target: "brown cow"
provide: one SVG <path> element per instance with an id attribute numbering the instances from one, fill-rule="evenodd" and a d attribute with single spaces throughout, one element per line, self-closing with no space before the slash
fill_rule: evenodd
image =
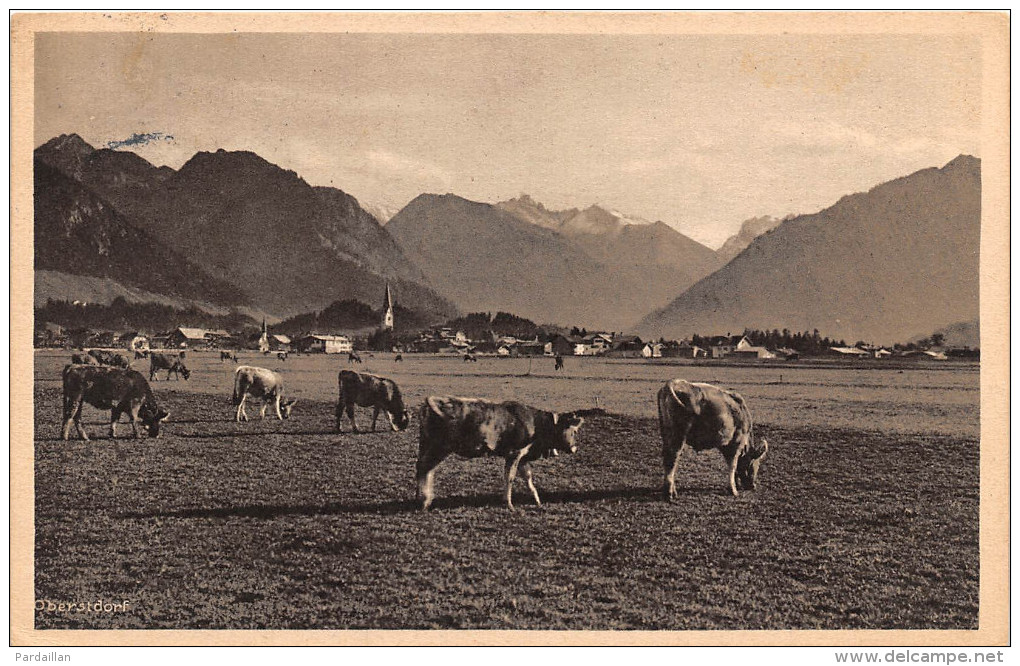
<path id="1" fill-rule="evenodd" d="M 557 451 L 576 453 L 575 436 L 584 419 L 575 413 L 555 413 L 541 410 L 515 402 L 496 403 L 478 399 L 429 396 L 420 408 L 420 438 L 417 465 L 418 498 L 422 500 L 422 509 L 428 509 L 433 500 L 433 469 L 452 453 L 465 458 L 500 456 L 504 458 L 506 482 L 505 499 L 508 508 L 512 510 L 512 487 L 519 468 L 538 506 L 542 505 L 533 481 L 530 463 L 540 458 L 557 455 Z"/>
<path id="2" fill-rule="evenodd" d="M 89 439 L 80 421 L 83 403 L 87 402 L 98 409 L 111 409 L 110 436 L 116 438 L 116 424 L 122 414 L 128 414 L 136 439 L 141 437 L 138 427 L 139 420 L 147 428 L 149 436 L 158 437 L 161 423 L 167 420 L 170 412 L 160 409 L 148 384 L 142 375 L 134 370 L 103 366 L 70 365 L 65 367 L 62 374 L 63 388 L 63 439 L 68 441 L 72 422 L 83 440 Z"/>
<path id="3" fill-rule="evenodd" d="M 749 410 L 744 400 L 738 393 L 702 383 L 691 383 L 677 378 L 666 383 L 657 394 L 661 437 L 663 442 L 662 457 L 665 472 L 664 493 L 667 500 L 676 499 L 675 477 L 684 445 L 696 451 L 719 449 L 729 465 L 729 484 L 732 495 L 737 497 L 738 489 L 751 490 L 755 489 L 760 462 L 768 451 L 768 441 L 761 437 L 756 444 L 752 438 L 752 422 Z"/>
<path id="4" fill-rule="evenodd" d="M 179 380 L 182 375 L 186 381 L 190 376 L 190 371 L 186 368 L 183 362 L 184 352 L 177 354 L 152 352 L 150 355 L 150 381 L 158 381 L 157 372 L 160 370 L 167 370 L 167 380 L 169 381 L 171 372 L 175 374 L 175 378 Z"/>
<path id="5" fill-rule="evenodd" d="M 338 375 L 339 395 L 336 407 L 336 429 L 340 433 L 342 417 L 345 412 L 350 419 L 353 432 L 359 432 L 355 418 L 355 406 L 373 408 L 372 431 L 376 430 L 376 422 L 381 411 L 386 413 L 393 431 L 404 431 L 409 423 L 409 414 L 404 406 L 400 390 L 396 383 L 389 379 L 368 373 L 359 373 L 343 369 Z"/>

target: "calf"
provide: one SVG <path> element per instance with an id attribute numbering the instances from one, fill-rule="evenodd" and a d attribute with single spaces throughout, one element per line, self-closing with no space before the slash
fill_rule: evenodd
<path id="1" fill-rule="evenodd" d="M 225 360 L 231 360 L 236 363 L 238 360 L 236 353 L 232 351 L 220 351 L 220 358 L 221 362 Z"/>
<path id="2" fill-rule="evenodd" d="M 279 360 L 286 361 L 288 356 L 288 352 L 282 351 L 277 353 L 277 356 Z"/>
<path id="3" fill-rule="evenodd" d="M 359 373 L 344 369 L 338 375 L 339 395 L 336 407 L 336 429 L 340 433 L 342 417 L 345 412 L 350 419 L 353 432 L 359 432 L 355 419 L 355 406 L 373 407 L 372 432 L 376 430 L 376 422 L 381 411 L 386 413 L 393 431 L 401 431 L 406 429 L 409 423 L 409 414 L 404 405 L 399 387 L 392 380 L 367 373 Z"/>
<path id="4" fill-rule="evenodd" d="M 403 361 L 402 354 L 397 353 L 394 359 L 394 362 L 401 362 Z"/>
<path id="5" fill-rule="evenodd" d="M 558 451 L 576 453 L 575 436 L 584 419 L 575 413 L 555 413 L 541 410 L 515 402 L 496 403 L 478 399 L 429 396 L 420 408 L 420 438 L 416 472 L 419 498 L 422 502 L 422 509 L 427 510 L 432 502 L 434 469 L 451 453 L 466 458 L 499 456 L 505 458 L 505 499 L 507 507 L 512 510 L 512 486 L 519 469 L 522 473 L 537 505 L 541 505 L 539 495 L 533 481 L 530 463 L 540 458 L 558 455 Z"/>
<path id="6" fill-rule="evenodd" d="M 464 357 L 464 362 L 477 362 L 477 357 L 471 354 L 466 354 Z"/>
<path id="7" fill-rule="evenodd" d="M 110 438 L 116 437 L 116 425 L 121 415 L 128 413 L 136 439 L 141 437 L 138 427 L 139 420 L 147 429 L 149 436 L 158 437 L 161 423 L 167 420 L 170 412 L 160 409 L 148 384 L 142 375 L 134 370 L 104 366 L 69 365 L 65 367 L 62 374 L 63 390 L 63 439 L 68 441 L 72 422 L 83 440 L 89 439 L 80 421 L 83 403 L 87 402 L 98 409 L 111 409 Z"/>
<path id="8" fill-rule="evenodd" d="M 264 420 L 267 407 L 272 402 L 275 406 L 277 416 L 280 420 L 289 419 L 296 399 L 283 400 L 284 387 L 282 379 L 279 374 L 267 369 L 250 366 L 239 366 L 235 372 L 235 378 L 233 394 L 233 404 L 237 407 L 235 417 L 236 422 L 249 420 L 244 408 L 245 401 L 250 397 L 263 401 L 259 416 Z"/>
<path id="9" fill-rule="evenodd" d="M 184 353 L 177 354 L 159 353 L 154 352 L 150 354 L 150 381 L 158 381 L 157 372 L 165 369 L 167 372 L 167 380 L 169 381 L 171 372 L 173 373 L 178 381 L 182 375 L 186 381 L 190 376 L 190 372 L 185 366 L 183 362 Z"/>
<path id="10" fill-rule="evenodd" d="M 661 438 L 663 443 L 662 458 L 665 472 L 664 493 L 667 500 L 676 499 L 675 477 L 684 445 L 696 451 L 719 449 L 729 465 L 729 484 L 732 495 L 737 497 L 738 489 L 751 490 L 755 488 L 760 464 L 768 450 L 768 441 L 761 437 L 756 444 L 752 438 L 752 422 L 749 410 L 744 400 L 738 393 L 702 383 L 691 383 L 677 378 L 666 383 L 658 392 L 658 406 Z"/>
<path id="11" fill-rule="evenodd" d="M 355 352 L 349 352 L 348 359 L 348 363 L 362 363 L 361 357 Z"/>

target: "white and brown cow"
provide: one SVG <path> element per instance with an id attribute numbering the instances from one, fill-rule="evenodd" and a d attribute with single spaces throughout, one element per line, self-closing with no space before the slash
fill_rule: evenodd
<path id="1" fill-rule="evenodd" d="M 574 413 L 555 413 L 541 410 L 516 402 L 497 403 L 479 399 L 429 396 L 420 408 L 420 438 L 417 465 L 418 498 L 422 501 L 422 509 L 428 509 L 433 500 L 433 479 L 435 467 L 451 454 L 467 458 L 498 456 L 504 458 L 506 483 L 505 498 L 507 507 L 512 510 L 512 487 L 518 471 L 523 475 L 537 505 L 542 505 L 533 480 L 530 463 L 540 458 L 557 455 L 557 451 L 576 453 L 575 435 L 585 419 Z"/>
<path id="2" fill-rule="evenodd" d="M 663 463 L 665 472 L 664 493 L 667 500 L 676 499 L 675 477 L 684 446 L 688 446 L 695 451 L 719 449 L 729 465 L 729 486 L 733 496 L 738 496 L 738 487 L 743 490 L 753 490 L 756 486 L 759 465 L 768 450 L 768 441 L 761 437 L 756 444 L 752 436 L 752 418 L 744 399 L 737 393 L 703 383 L 692 383 L 679 379 L 672 379 L 658 391 L 658 404 Z"/>
<path id="3" fill-rule="evenodd" d="M 136 439 L 141 437 L 138 427 L 139 420 L 147 429 L 149 436 L 159 437 L 161 423 L 167 420 L 169 413 L 159 407 L 146 379 L 138 371 L 108 366 L 82 365 L 67 365 L 62 372 L 63 394 L 63 440 L 69 439 L 72 423 L 83 440 L 89 439 L 80 421 L 83 405 L 87 402 L 98 409 L 111 409 L 110 436 L 116 438 L 116 425 L 122 414 L 128 414 Z"/>
<path id="4" fill-rule="evenodd" d="M 233 396 L 233 403 L 236 407 L 235 420 L 239 422 L 249 420 L 244 408 L 246 401 L 249 397 L 263 401 L 259 416 L 264 419 L 267 408 L 270 403 L 274 404 L 277 416 L 281 420 L 289 418 L 297 399 L 283 399 L 284 385 L 280 375 L 270 370 L 252 366 L 241 366 L 236 369 Z"/>

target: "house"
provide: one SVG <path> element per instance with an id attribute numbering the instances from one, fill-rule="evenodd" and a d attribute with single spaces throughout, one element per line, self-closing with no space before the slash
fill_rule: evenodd
<path id="1" fill-rule="evenodd" d="M 347 336 L 339 335 L 309 334 L 300 338 L 294 343 L 299 351 L 309 353 L 324 353 L 328 354 L 339 353 L 349 353 L 353 351 L 353 341 Z"/>
<path id="2" fill-rule="evenodd" d="M 645 345 L 640 337 L 632 335 L 622 335 L 615 337 L 610 348 L 604 355 L 617 358 L 635 358 L 643 355 L 643 349 Z"/>
<path id="3" fill-rule="evenodd" d="M 595 354 L 607 351 L 613 347 L 614 339 L 613 335 L 610 333 L 597 333 L 586 338 Z M 636 336 L 626 336 L 632 338 L 636 338 Z"/>
<path id="4" fill-rule="evenodd" d="M 685 340 L 677 340 L 679 341 L 667 342 L 662 351 L 663 357 L 672 357 L 692 359 L 699 358 L 704 358 L 709 355 L 709 351 L 699 346 L 692 344 Z"/>
<path id="5" fill-rule="evenodd" d="M 504 357 L 510 357 L 511 353 L 510 347 L 506 345 L 501 345 L 497 347 L 496 352 L 497 356 Z"/>
<path id="6" fill-rule="evenodd" d="M 712 339 L 710 345 L 712 358 L 722 358 L 736 350 L 741 349 L 747 349 L 753 347 L 746 336 L 717 336 Z"/>
<path id="7" fill-rule="evenodd" d="M 517 356 L 543 356 L 545 353 L 545 344 L 537 341 L 530 341 L 528 342 L 520 342 L 510 348 L 511 354 Z"/>
<path id="8" fill-rule="evenodd" d="M 150 342 L 147 336 L 141 335 L 138 331 L 123 333 L 118 339 L 118 344 L 130 351 L 147 351 L 150 347 Z"/>
<path id="9" fill-rule="evenodd" d="M 862 358 L 872 356 L 868 351 L 854 347 L 831 347 L 830 350 L 841 356 Z"/>
<path id="10" fill-rule="evenodd" d="M 761 359 L 769 359 L 776 358 L 776 354 L 763 347 L 759 347 L 747 345 L 748 346 L 739 347 L 730 352 L 726 357 L 730 358 Z"/>
<path id="11" fill-rule="evenodd" d="M 567 337 L 561 334 L 556 334 L 551 338 L 547 344 L 547 354 L 552 355 L 570 355 L 574 354 L 575 345 L 579 340 Z"/>
<path id="12" fill-rule="evenodd" d="M 641 356 L 644 358 L 661 358 L 663 355 L 664 344 L 658 343 L 646 343 L 641 351 Z"/>
<path id="13" fill-rule="evenodd" d="M 780 348 L 775 351 L 776 356 L 785 360 L 798 360 L 800 357 L 800 353 L 796 350 L 788 348 Z"/>
<path id="14" fill-rule="evenodd" d="M 290 351 L 292 347 L 292 341 L 289 336 L 281 334 L 272 334 L 267 337 L 270 351 Z"/>
<path id="15" fill-rule="evenodd" d="M 179 327 L 171 331 L 167 336 L 167 348 L 194 348 L 205 347 L 207 343 L 206 331 L 204 329 L 185 327 Z"/>

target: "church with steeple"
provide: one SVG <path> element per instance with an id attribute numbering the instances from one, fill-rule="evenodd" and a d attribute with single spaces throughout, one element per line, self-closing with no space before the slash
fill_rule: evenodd
<path id="1" fill-rule="evenodd" d="M 383 308 L 383 317 L 381 327 L 384 330 L 393 330 L 394 326 L 394 313 L 392 295 L 388 283 L 386 283 L 385 294 Z"/>

